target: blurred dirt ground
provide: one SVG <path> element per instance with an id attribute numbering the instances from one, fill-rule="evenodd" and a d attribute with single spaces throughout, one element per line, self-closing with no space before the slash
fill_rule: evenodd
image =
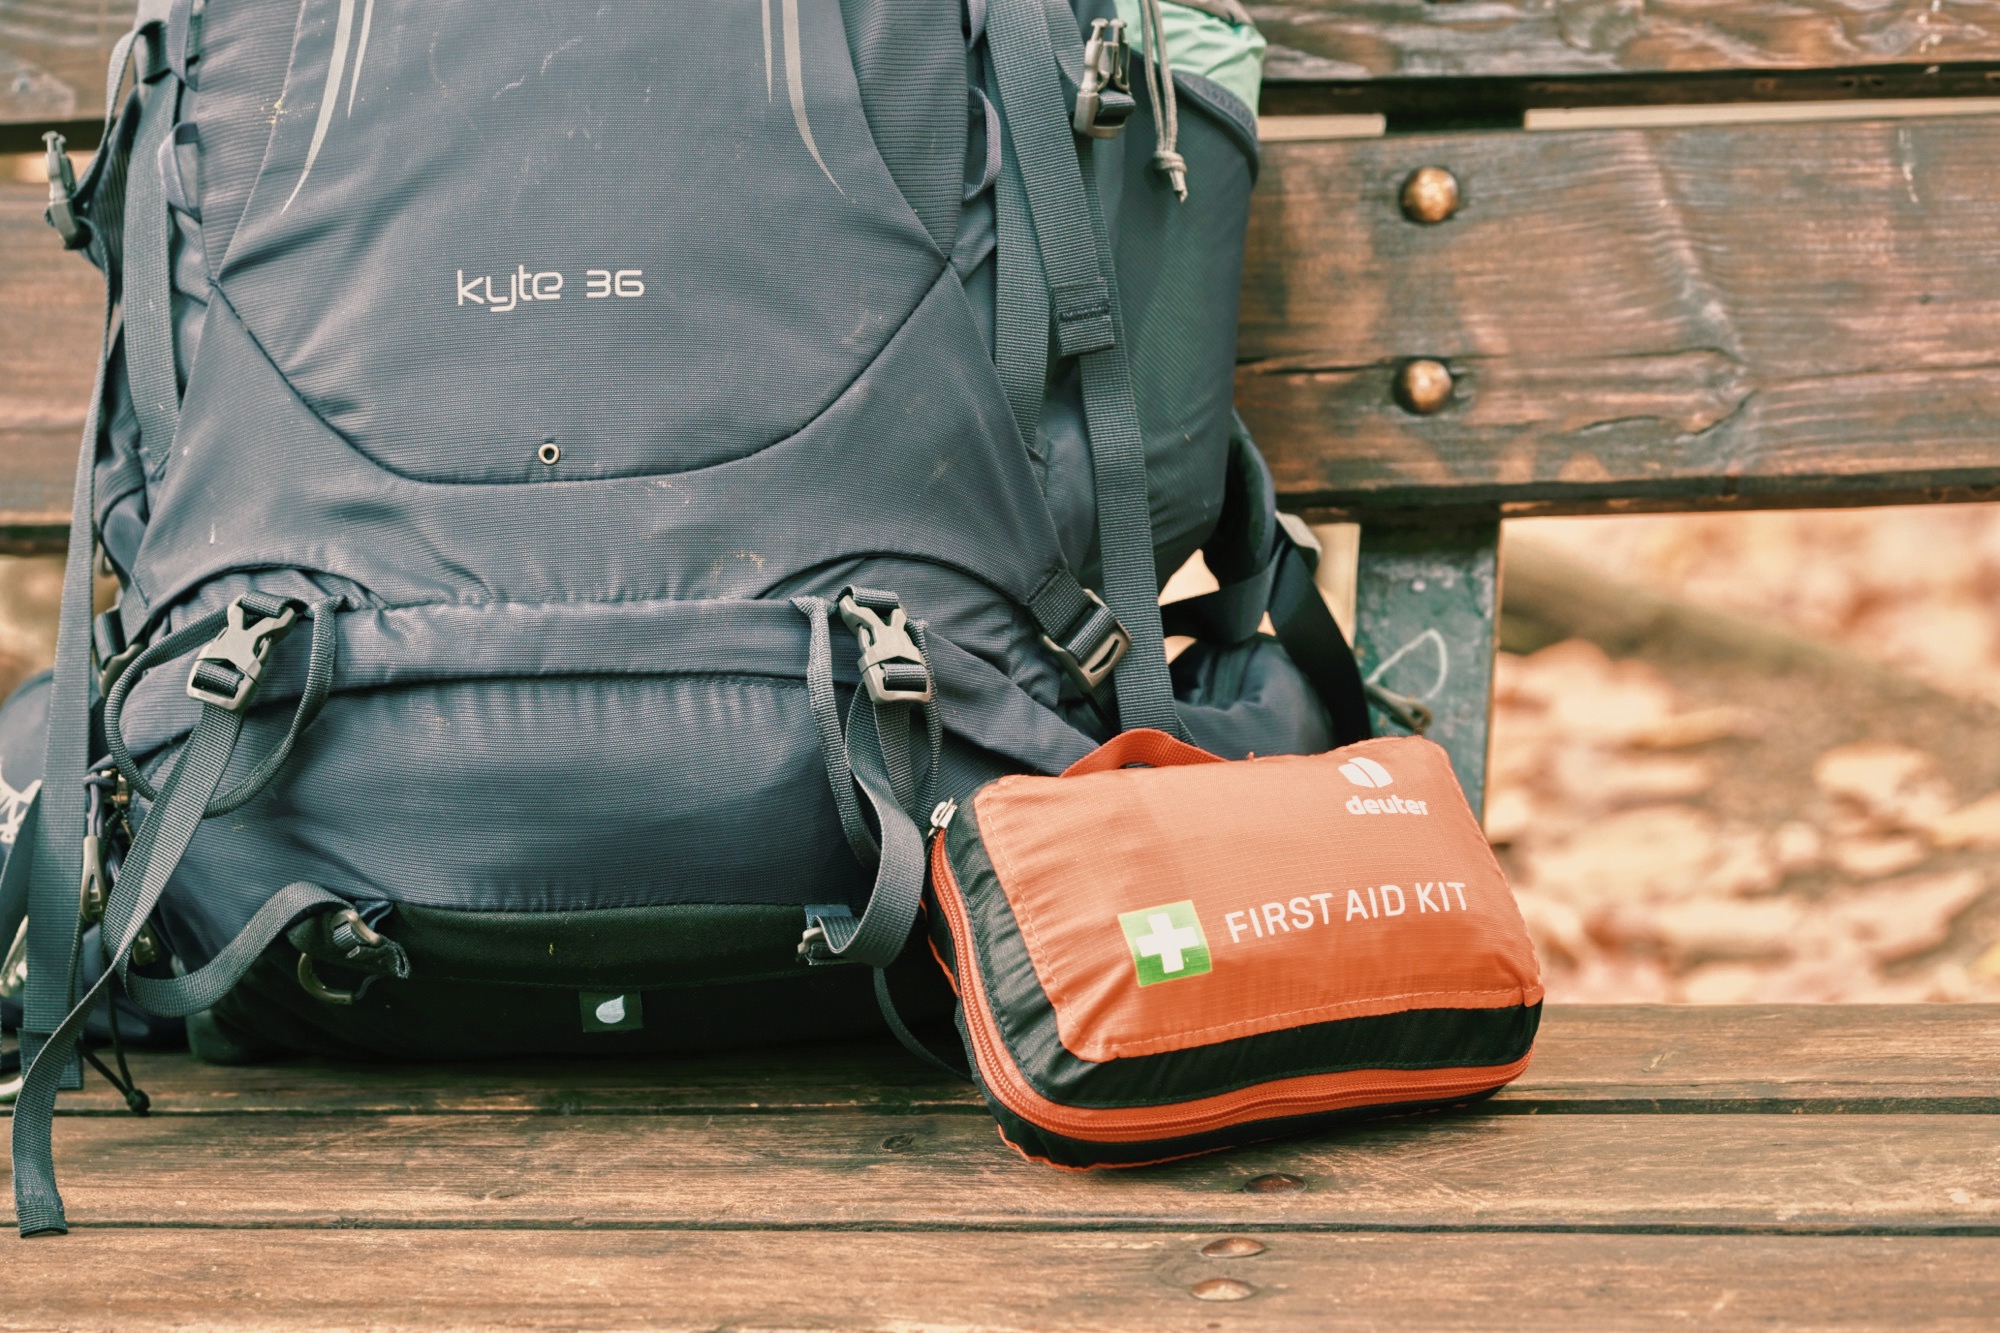
<path id="1" fill-rule="evenodd" d="M 1502 632 L 1486 827 L 1515 883 L 1556 1001 L 1781 1002 L 2000 999 L 2000 892 L 1992 872 L 2000 853 L 2000 507 L 1968 507 L 1516 521 L 1506 526 Z M 60 560 L 0 557 L 0 696 L 50 659 Z"/>
<path id="2" fill-rule="evenodd" d="M 1972 507 L 1529 521 L 1509 524 L 1487 829 L 1515 881 L 1556 1000 L 1740 1002 L 2000 999 L 2000 899 L 1991 882 L 2000 826 L 2000 508 Z"/>

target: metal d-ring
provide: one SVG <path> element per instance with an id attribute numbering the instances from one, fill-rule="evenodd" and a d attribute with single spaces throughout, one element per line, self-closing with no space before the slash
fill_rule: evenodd
<path id="1" fill-rule="evenodd" d="M 312 997 L 323 1002 L 338 1005 L 351 1005 L 356 999 L 359 992 L 335 990 L 325 985 L 317 975 L 311 956 L 301 951 L 296 971 L 297 979 L 302 988 Z"/>

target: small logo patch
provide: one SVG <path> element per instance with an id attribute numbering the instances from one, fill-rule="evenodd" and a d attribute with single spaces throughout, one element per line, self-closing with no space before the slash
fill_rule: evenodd
<path id="1" fill-rule="evenodd" d="M 580 996 L 582 1027 L 585 1032 L 635 1030 L 643 1027 L 643 1014 L 641 996 L 636 993 L 602 993 L 582 992 Z"/>
<path id="2" fill-rule="evenodd" d="M 1119 921 L 1130 948 L 1139 986 L 1206 974 L 1212 970 L 1210 951 L 1192 901 L 1183 901 L 1121 914 Z"/>
<path id="3" fill-rule="evenodd" d="M 1366 788 L 1377 789 L 1391 786 L 1394 780 L 1391 774 L 1379 763 L 1367 757 L 1358 757 L 1340 766 L 1340 771 L 1352 784 Z"/>

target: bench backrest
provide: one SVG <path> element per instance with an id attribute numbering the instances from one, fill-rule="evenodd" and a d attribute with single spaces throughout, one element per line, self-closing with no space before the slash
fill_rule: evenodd
<path id="1" fill-rule="evenodd" d="M 1244 288 L 1239 399 L 1292 509 L 1364 524 L 1357 610 L 1365 669 L 1428 706 L 1477 803 L 1483 768 L 1497 594 L 1498 522 L 1504 515 L 1984 498 L 2000 486 L 2000 449 L 1990 444 L 2000 390 L 2000 101 L 2000 0 L 1665 0 L 1639 8 L 1569 0 L 1493 0 L 1475 5 L 1412 0 L 1251 5 L 1272 44 L 1264 105 L 1269 132 Z M 0 548 L 49 549 L 61 544 L 100 300 L 92 276 L 41 227 L 42 190 L 21 178 L 0 181 Z M 51 126 L 87 147 L 101 111 L 102 61 L 123 23 L 78 0 L 0 0 L 0 152 L 27 152 Z"/>

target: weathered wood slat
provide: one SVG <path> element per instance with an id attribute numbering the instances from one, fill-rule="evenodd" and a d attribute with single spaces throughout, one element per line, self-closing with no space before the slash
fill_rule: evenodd
<path id="1" fill-rule="evenodd" d="M 0 0 L 0 124 L 32 125 L 101 116 L 106 63 L 115 40 L 129 28 L 137 5 L 119 0 Z"/>
<path id="2" fill-rule="evenodd" d="M 1992 0 L 1755 0 L 1727 5 L 1681 0 L 1636 7 L 1597 0 L 1492 0 L 1479 4 L 1438 4 L 1428 0 L 1290 0 L 1250 5 L 1272 45 L 1267 64 L 1267 112 L 1313 108 L 1434 112 L 1441 99 L 1509 106 L 1800 96 L 1947 95 L 1985 90 L 1985 65 L 2000 61 L 2000 4 Z M 105 60 L 135 8 L 128 0 L 0 0 L 0 144 L 31 143 L 36 128 L 65 122 L 83 131 L 102 111 Z"/>
<path id="3" fill-rule="evenodd" d="M 1292 0 L 1248 6 L 1272 45 L 1271 71 L 1283 79 L 1350 81 L 1391 77 L 1545 78 L 1754 69 L 1777 70 L 2000 60 L 2000 8 L 1986 2 L 1934 4 L 1929 0 L 1808 0 L 1804 3 L 1751 0 L 1720 4 L 1698 0 L 1651 0 L 1641 8 L 1589 0 L 1494 0 L 1478 4 L 1438 4 L 1430 0 L 1362 0 L 1358 3 Z"/>
<path id="4" fill-rule="evenodd" d="M 79 257 L 65 251 L 40 216 L 46 193 L 20 183 L 0 180 L 0 549 L 46 546 L 67 529 L 70 487 L 96 360 L 103 289 L 102 279 Z"/>
<path id="5" fill-rule="evenodd" d="M 1947 119 L 1560 133 L 1423 136 L 1269 147 L 1248 254 L 1238 398 L 1292 503 L 1361 511 L 1454 505 L 1517 512 L 1881 502 L 1990 496 L 2000 481 L 1993 426 L 2000 407 L 2000 197 L 1989 186 L 1990 163 L 2000 156 L 2000 118 Z M 1405 220 L 1397 204 L 1400 182 L 1422 165 L 1446 167 L 1459 179 L 1464 206 L 1448 222 L 1428 227 Z M 1443 411 L 1420 417 L 1397 404 L 1391 386 L 1396 367 L 1412 356 L 1442 360 L 1457 378 Z"/>
<path id="6" fill-rule="evenodd" d="M 1180 1227 L 1193 1215 L 1213 1227 L 1567 1229 L 1911 1233 L 2000 1230 L 2000 1167 L 1994 1119 L 1975 1115 L 1674 1116 L 1457 1114 L 1413 1117 L 1136 1171 L 1072 1174 L 1025 1162 L 1000 1141 L 990 1121 L 965 1114 L 799 1113 L 713 1116 L 239 1116 L 70 1119 L 57 1125 L 56 1148 L 71 1219 L 93 1225 L 847 1227 L 1050 1229 Z M 1303 1193 L 1247 1193 L 1245 1182 L 1271 1171 L 1302 1177 Z"/>
<path id="7" fill-rule="evenodd" d="M 1984 1238 L 1342 1235 L 1270 1233 L 1252 1258 L 1203 1259 L 1203 1232 L 992 1234 L 393 1232 L 184 1234 L 86 1230 L 38 1247 L 0 1313 L 0 1328 L 164 1326 L 245 1329 L 411 1326 L 512 1327 L 1154 1329 L 1163 1330 L 1348 1328 L 1482 1330 L 1521 1322 L 1552 1331 L 1662 1326 L 1881 1328 L 1978 1327 L 2000 1301 L 2000 1241 Z M 1195 1299 L 1191 1287 L 1218 1278 L 1244 1283 L 1250 1293 L 1233 1305 Z"/>
<path id="8" fill-rule="evenodd" d="M 2000 1005 L 1782 1006 L 1555 1006 L 1548 1007 L 1529 1073 L 1489 1103 L 1495 1113 L 1612 1112 L 2000 1112 Z M 161 1117 L 234 1113 L 447 1115 L 462 1112 L 531 1115 L 780 1113 L 788 1111 L 985 1112 L 971 1087 L 935 1074 L 887 1042 L 811 1051 L 756 1052 L 686 1059 L 365 1066 L 307 1063 L 226 1068 L 204 1065 L 180 1054 L 134 1053 L 132 1065 Z M 122 1101 L 94 1076 L 82 1092 L 63 1096 L 64 1114 L 128 1116 Z"/>
<path id="9" fill-rule="evenodd" d="M 1258 197 L 1246 277 L 1239 396 L 1290 504 L 1333 511 L 1458 507 L 1521 513 L 1989 498 L 2000 484 L 1991 426 L 2000 408 L 2000 198 L 1989 188 L 1989 163 L 2000 158 L 2000 118 L 1446 136 L 1271 145 Z M 0 341 L 0 435 L 9 450 L 0 519 L 20 540 L 52 539 L 66 511 L 68 434 L 80 417 L 94 341 L 94 276 L 38 232 L 32 186 L 0 189 L 0 309 L 31 312 L 38 336 Z M 1395 202 L 1403 177 L 1429 163 L 1458 174 L 1465 206 L 1450 222 L 1427 228 L 1404 220 Z M 1458 375 L 1454 399 L 1434 417 L 1408 413 L 1390 392 L 1394 368 L 1411 356 L 1438 356 Z"/>

